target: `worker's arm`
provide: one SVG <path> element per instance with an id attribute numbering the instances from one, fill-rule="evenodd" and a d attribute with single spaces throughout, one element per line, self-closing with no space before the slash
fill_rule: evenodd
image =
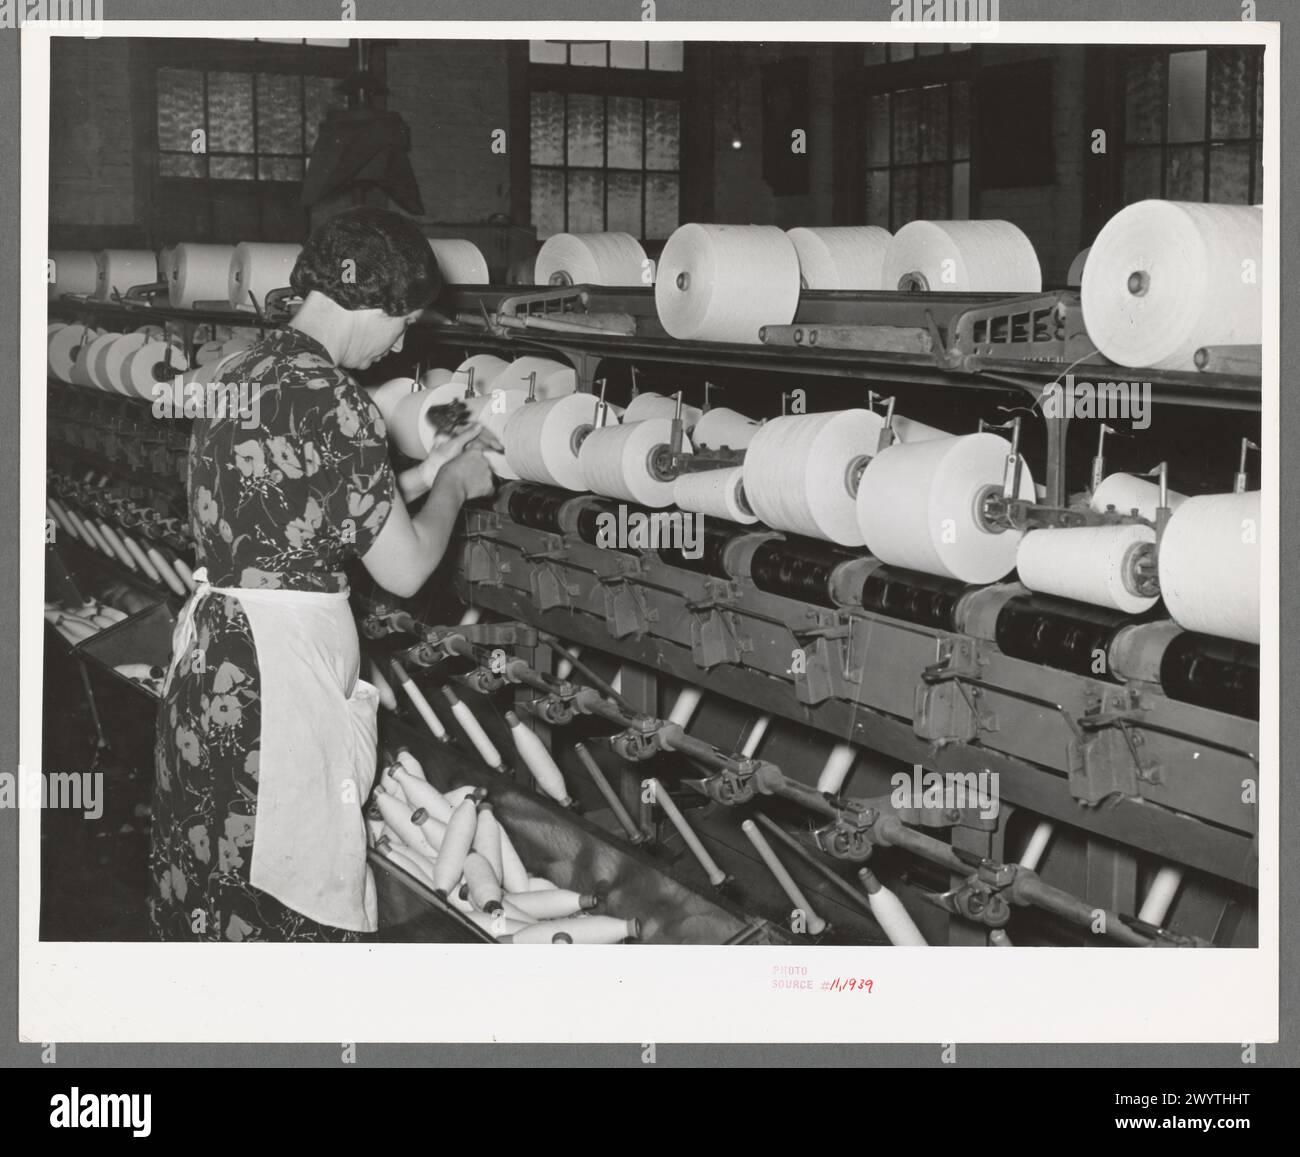
<path id="1" fill-rule="evenodd" d="M 493 477 L 479 446 L 472 446 L 483 432 L 474 426 L 455 436 L 429 456 L 436 461 L 433 467 L 422 464 L 403 475 L 418 471 L 417 484 L 429 480 L 427 501 L 416 515 L 410 516 L 403 501 L 394 501 L 393 508 L 377 538 L 361 560 L 380 586 L 401 598 L 416 594 L 441 562 L 463 502 L 492 493 Z"/>

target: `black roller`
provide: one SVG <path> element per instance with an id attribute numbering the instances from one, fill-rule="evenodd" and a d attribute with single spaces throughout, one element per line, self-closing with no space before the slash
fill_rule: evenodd
<path id="1" fill-rule="evenodd" d="M 1004 654 L 1088 677 L 1120 682 L 1110 668 L 1109 653 L 1112 640 L 1121 628 L 1156 617 L 1153 611 L 1138 618 L 1119 611 L 1038 595 L 1012 599 L 1001 609 L 996 626 L 996 642 Z"/>
<path id="2" fill-rule="evenodd" d="M 724 566 L 724 556 L 728 545 L 736 536 L 748 532 L 748 528 L 730 522 L 711 519 L 705 524 L 701 539 L 699 557 L 691 558 L 681 550 L 671 546 L 659 548 L 658 555 L 665 564 L 722 579 L 730 577 Z"/>
<path id="3" fill-rule="evenodd" d="M 880 566 L 868 575 L 863 585 L 860 602 L 864 609 L 905 621 L 949 631 L 956 631 L 956 611 L 959 600 L 967 588 L 960 582 L 909 570 Z"/>
<path id="4" fill-rule="evenodd" d="M 544 532 L 560 533 L 559 512 L 562 505 L 574 496 L 572 492 L 540 485 L 522 484 L 513 488 L 508 501 L 508 509 L 511 516 L 516 522 Z"/>
<path id="5" fill-rule="evenodd" d="M 1259 648 L 1255 646 L 1184 631 L 1166 647 L 1161 663 L 1160 680 L 1165 693 L 1173 699 L 1255 720 L 1259 719 Z"/>
<path id="6" fill-rule="evenodd" d="M 774 594 L 827 607 L 835 606 L 830 589 L 830 576 L 837 566 L 860 556 L 829 544 L 807 539 L 792 537 L 763 543 L 754 553 L 751 566 L 751 575 L 758 589 Z"/>
<path id="7" fill-rule="evenodd" d="M 598 521 L 602 515 L 611 515 L 618 519 L 620 504 L 612 500 L 601 500 L 588 503 L 579 512 L 577 518 L 577 529 L 579 537 L 585 542 L 593 546 L 602 545 L 599 540 L 601 526 Z M 651 514 L 651 512 L 623 504 L 626 508 L 628 517 L 635 513 Z M 638 547 L 609 547 L 613 549 L 619 549 L 627 553 L 638 553 Z"/>

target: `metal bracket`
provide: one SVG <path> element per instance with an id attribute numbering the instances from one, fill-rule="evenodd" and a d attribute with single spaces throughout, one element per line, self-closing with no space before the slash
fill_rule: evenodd
<path id="1" fill-rule="evenodd" d="M 815 831 L 813 835 L 817 846 L 835 858 L 856 862 L 867 861 L 874 849 L 874 843 L 871 837 L 871 828 L 880 815 L 875 809 L 861 805 L 856 800 L 842 801 L 836 818 L 829 824 Z"/>
<path id="2" fill-rule="evenodd" d="M 640 636 L 646 632 L 649 623 L 657 620 L 657 612 L 645 606 L 644 595 L 638 587 L 628 582 L 626 576 L 611 576 L 601 580 L 604 597 L 606 626 L 611 636 L 616 639 L 632 635 Z"/>
<path id="3" fill-rule="evenodd" d="M 978 739 L 981 733 L 998 729 L 997 716 L 980 706 L 981 687 L 967 685 L 964 680 L 979 681 L 982 677 L 982 663 L 976 641 L 964 637 L 941 641 L 939 661 L 925 669 L 915 694 L 913 731 L 920 738 L 936 743 L 967 742 Z"/>
<path id="4" fill-rule="evenodd" d="M 723 663 L 735 664 L 740 662 L 742 653 L 752 649 L 752 642 L 741 637 L 739 630 L 740 618 L 733 612 L 717 607 L 690 607 L 693 612 L 690 624 L 692 655 L 697 665 L 706 670 Z"/>
<path id="5" fill-rule="evenodd" d="M 1104 697 L 1095 709 L 1077 719 L 1078 732 L 1068 746 L 1069 783 L 1073 797 L 1087 806 L 1095 807 L 1122 796 L 1135 797 L 1140 795 L 1139 782 L 1163 783 L 1164 771 L 1159 762 L 1143 760 L 1140 749 L 1145 741 L 1136 726 L 1145 714 L 1138 691 L 1129 689 L 1127 703 L 1121 697 L 1108 710 Z"/>

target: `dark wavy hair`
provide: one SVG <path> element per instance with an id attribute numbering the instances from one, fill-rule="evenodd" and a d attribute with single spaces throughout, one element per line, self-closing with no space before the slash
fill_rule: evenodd
<path id="1" fill-rule="evenodd" d="M 332 216 L 313 232 L 300 253 L 291 276 L 291 287 L 302 296 L 315 289 L 348 310 L 379 308 L 394 318 L 429 305 L 444 281 L 426 237 L 414 221 L 394 211 L 371 207 L 356 207 Z"/>

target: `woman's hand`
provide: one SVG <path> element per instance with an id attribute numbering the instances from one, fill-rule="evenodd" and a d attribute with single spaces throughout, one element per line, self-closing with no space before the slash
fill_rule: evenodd
<path id="1" fill-rule="evenodd" d="M 425 489 L 432 488 L 434 481 L 444 468 L 461 456 L 467 453 L 474 453 L 481 459 L 483 450 L 490 449 L 501 450 L 501 445 L 492 433 L 476 423 L 468 423 L 452 435 L 435 439 L 432 449 L 420 466 L 421 480 Z"/>

